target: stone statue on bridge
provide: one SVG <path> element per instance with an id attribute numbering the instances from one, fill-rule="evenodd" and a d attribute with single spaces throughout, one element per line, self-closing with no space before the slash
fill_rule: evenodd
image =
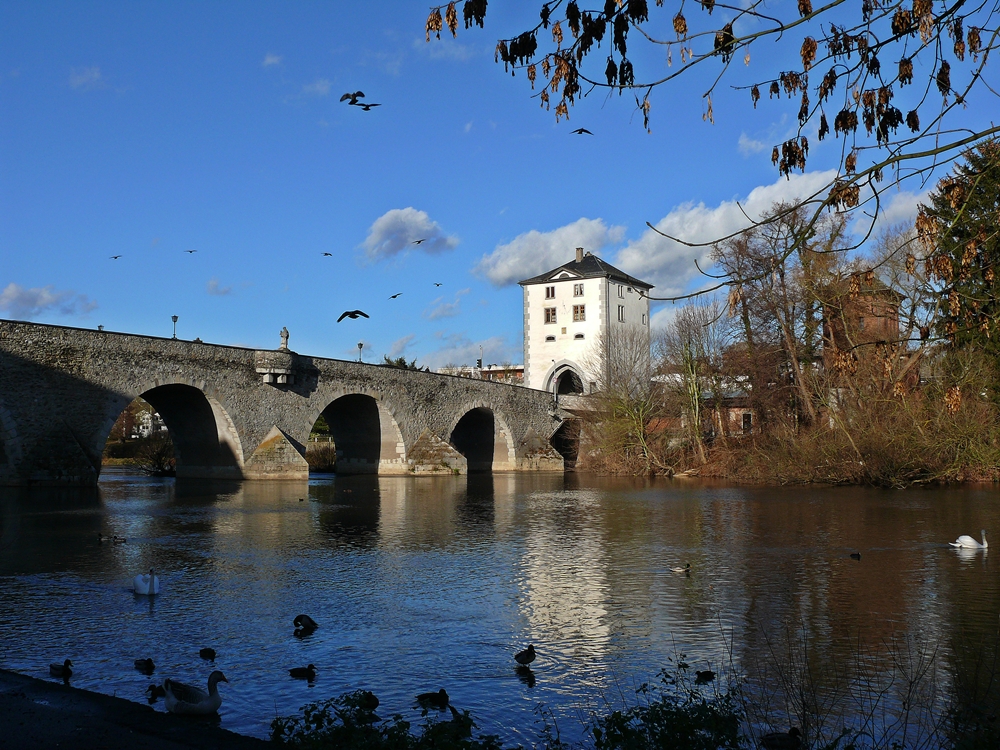
<path id="1" fill-rule="evenodd" d="M 287 327 L 283 327 L 280 333 L 281 343 L 279 349 L 282 350 L 288 350 L 288 345 L 289 333 Z"/>

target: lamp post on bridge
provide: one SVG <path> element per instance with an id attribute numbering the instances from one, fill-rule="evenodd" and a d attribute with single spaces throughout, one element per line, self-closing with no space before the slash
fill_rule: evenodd
<path id="1" fill-rule="evenodd" d="M 359 358 L 358 360 L 360 364 L 363 360 L 362 359 L 362 353 L 363 347 L 364 345 L 362 341 L 359 341 L 357 345 L 359 352 Z"/>
<path id="2" fill-rule="evenodd" d="M 178 316 L 174 314 L 171 318 L 171 319 L 173 323 L 173 334 L 172 338 L 175 339 L 177 338 L 176 333 L 176 325 L 178 320 Z"/>

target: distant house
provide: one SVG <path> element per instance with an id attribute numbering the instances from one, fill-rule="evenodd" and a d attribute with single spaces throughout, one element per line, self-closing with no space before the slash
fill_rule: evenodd
<path id="1" fill-rule="evenodd" d="M 548 272 L 519 282 L 523 289 L 524 311 L 524 384 L 532 388 L 546 390 L 555 394 L 591 393 L 600 378 L 587 367 L 594 362 L 593 344 L 603 333 L 630 327 L 641 329 L 649 335 L 650 317 L 648 292 L 653 286 L 623 272 L 582 248 L 577 248 L 575 259 Z"/>
<path id="2" fill-rule="evenodd" d="M 491 364 L 483 366 L 471 366 L 467 365 L 437 368 L 436 373 L 479 379 L 518 385 L 523 384 L 524 372 L 524 365 L 518 364 Z"/>
<path id="3" fill-rule="evenodd" d="M 877 344 L 898 344 L 900 338 L 899 307 L 903 297 L 897 292 L 870 278 L 866 279 L 864 274 L 855 274 L 849 281 L 847 288 L 842 285 L 828 287 L 826 294 L 828 298 L 823 305 L 823 364 L 828 371 L 835 366 L 838 354 L 851 353 L 858 359 L 864 359 L 867 353 L 873 351 Z"/>

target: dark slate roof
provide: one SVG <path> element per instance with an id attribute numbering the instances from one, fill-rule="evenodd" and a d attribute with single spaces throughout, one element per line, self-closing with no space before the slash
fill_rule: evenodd
<path id="1" fill-rule="evenodd" d="M 647 290 L 653 288 L 653 285 L 631 276 L 616 268 L 595 255 L 587 253 L 579 263 L 575 259 L 548 272 L 519 282 L 520 285 L 535 284 L 547 282 L 563 271 L 567 271 L 580 278 L 607 278 Z"/>

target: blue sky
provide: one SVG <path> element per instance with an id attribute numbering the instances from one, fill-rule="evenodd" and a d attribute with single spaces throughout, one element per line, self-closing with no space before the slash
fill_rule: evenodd
<path id="1" fill-rule="evenodd" d="M 771 147 L 794 134 L 795 101 L 750 107 L 748 93 L 720 89 L 713 104 L 715 124 L 703 121 L 705 78 L 687 76 L 654 94 L 650 134 L 643 127 L 632 96 L 595 92 L 571 109 L 568 123 L 541 109 L 522 74 L 514 78 L 492 59 L 496 39 L 520 31 L 537 12 L 537 2 L 490 3 L 486 26 L 425 43 L 426 4 L 409 2 L 334 3 L 308 2 L 7 2 L 0 7 L 0 317 L 165 336 L 176 314 L 180 338 L 275 349 L 282 326 L 288 326 L 293 350 L 314 355 L 353 359 L 362 340 L 366 362 L 401 354 L 431 367 L 474 362 L 482 346 L 486 363 L 521 362 L 521 291 L 516 282 L 571 260 L 578 244 L 656 286 L 655 294 L 679 293 L 702 284 L 692 261 L 706 252 L 684 248 L 649 232 L 646 221 L 691 239 L 707 239 L 742 222 L 735 199 L 757 212 L 827 181 L 841 142 L 812 140 L 810 171 L 785 181 L 770 162 Z M 342 93 L 359 89 L 381 106 L 368 111 L 339 102 Z M 890 218 L 912 216 L 915 196 L 898 193 Z M 357 307 L 372 317 L 336 323 L 341 312 Z M 772 70 L 781 60 L 751 61 Z M 661 306 L 653 320 L 662 322 L 670 311 Z M 594 136 L 571 134 L 582 126 Z"/>

